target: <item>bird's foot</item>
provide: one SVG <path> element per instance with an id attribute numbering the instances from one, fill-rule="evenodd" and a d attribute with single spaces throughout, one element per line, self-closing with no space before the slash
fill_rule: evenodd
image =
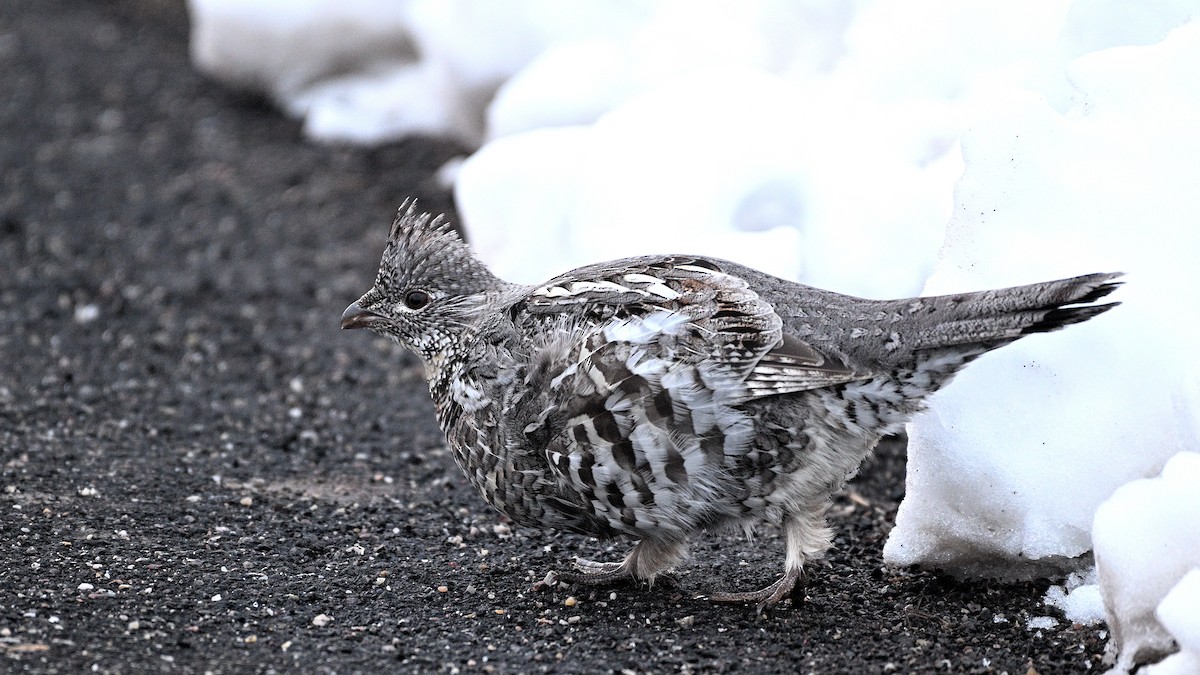
<path id="1" fill-rule="evenodd" d="M 605 585 L 634 580 L 633 573 L 622 563 L 610 562 L 606 563 L 577 558 L 574 562 L 575 571 L 549 571 L 545 578 L 534 585 L 534 590 L 550 589 L 556 587 L 559 582 L 592 586 Z"/>
<path id="2" fill-rule="evenodd" d="M 544 579 L 534 585 L 534 590 L 553 588 L 560 582 L 589 586 L 599 586 L 623 583 L 647 583 L 651 585 L 662 582 L 669 587 L 678 587 L 678 582 L 671 574 L 661 574 L 650 580 L 640 578 L 634 574 L 628 561 L 622 562 L 598 562 L 580 558 L 576 558 L 574 562 L 575 571 L 560 572 L 556 571 L 549 572 Z"/>
<path id="3" fill-rule="evenodd" d="M 780 578 L 770 585 L 757 591 L 732 593 L 715 593 L 703 596 L 714 602 L 741 603 L 757 603 L 756 611 L 761 614 L 765 609 L 774 605 L 795 591 L 803 588 L 803 581 L 804 577 L 802 568 L 788 568 Z"/>
<path id="4" fill-rule="evenodd" d="M 634 580 L 632 572 L 625 563 L 609 562 L 599 562 L 576 557 L 574 562 L 575 572 L 570 572 L 560 575 L 561 580 L 584 585 L 606 585 L 619 582 Z"/>

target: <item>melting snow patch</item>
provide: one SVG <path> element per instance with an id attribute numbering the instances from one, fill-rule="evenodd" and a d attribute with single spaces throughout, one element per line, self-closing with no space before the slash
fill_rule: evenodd
<path id="1" fill-rule="evenodd" d="M 1085 625 L 1095 625 L 1105 622 L 1105 611 L 1095 569 L 1082 573 L 1074 573 L 1069 576 L 1063 586 L 1054 585 L 1049 588 L 1044 599 L 1045 604 L 1060 609 L 1064 614 L 1066 619 L 1076 624 Z"/>
<path id="2" fill-rule="evenodd" d="M 1059 624 L 1058 620 L 1053 617 L 1047 616 L 1031 617 L 1027 623 L 1027 628 L 1031 630 L 1046 630 L 1054 628 Z"/>

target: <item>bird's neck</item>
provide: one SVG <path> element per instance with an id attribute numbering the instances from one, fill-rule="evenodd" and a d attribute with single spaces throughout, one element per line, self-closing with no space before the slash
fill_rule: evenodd
<path id="1" fill-rule="evenodd" d="M 508 307 L 514 299 L 520 296 L 528 289 L 496 279 L 496 287 L 475 297 L 472 302 L 463 304 L 459 307 L 465 311 L 458 317 L 460 321 L 456 330 L 445 335 L 435 351 L 422 355 L 431 396 L 435 404 L 443 431 L 456 424 L 463 412 L 461 402 L 455 399 L 455 381 L 464 379 L 464 373 L 476 365 L 477 354 L 476 345 L 481 333 L 489 336 L 497 321 L 506 320 L 503 308 Z"/>
<path id="2" fill-rule="evenodd" d="M 439 393 L 448 390 L 449 383 L 465 363 L 466 344 L 468 340 L 474 336 L 475 329 L 466 329 L 448 336 L 446 340 L 437 351 L 421 354 L 427 380 L 433 393 L 436 385 Z"/>
<path id="3" fill-rule="evenodd" d="M 425 365 L 430 395 L 433 402 L 440 427 L 448 437 L 454 437 L 454 430 L 462 419 L 465 411 L 453 394 L 456 381 L 460 379 L 463 371 L 467 366 L 467 360 L 463 354 L 465 350 L 457 351 L 444 351 L 425 361 Z"/>

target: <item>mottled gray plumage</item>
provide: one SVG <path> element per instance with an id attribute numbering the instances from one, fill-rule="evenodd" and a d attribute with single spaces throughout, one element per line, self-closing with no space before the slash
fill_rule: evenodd
<path id="1" fill-rule="evenodd" d="M 1115 290 L 1117 274 L 1098 274 L 1013 288 L 935 297 L 883 301 L 860 299 L 789 282 L 735 263 L 701 256 L 673 255 L 644 256 L 581 267 L 535 287 L 507 283 L 493 276 L 449 227 L 408 203 L 394 221 L 375 286 L 344 312 L 342 328 L 370 327 L 418 354 L 425 365 L 437 416 L 458 464 L 486 501 L 519 524 L 604 536 L 626 535 L 639 541 L 620 563 L 577 561 L 578 573 L 563 576 L 582 583 L 653 579 L 683 559 L 689 538 L 703 530 L 778 522 L 785 529 L 787 554 L 783 577 L 758 592 L 713 594 L 714 599 L 774 604 L 792 590 L 807 563 L 831 546 L 824 516 L 833 493 L 841 488 L 881 437 L 895 432 L 969 360 L 1021 337 L 1086 320 L 1118 304 L 1091 304 Z"/>

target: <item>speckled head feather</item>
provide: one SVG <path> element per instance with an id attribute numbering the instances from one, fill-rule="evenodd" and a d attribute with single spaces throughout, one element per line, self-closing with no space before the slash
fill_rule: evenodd
<path id="1" fill-rule="evenodd" d="M 415 200 L 407 200 L 400 208 L 389 232 L 388 240 L 374 286 L 355 303 L 352 323 L 356 326 L 370 327 L 421 356 L 428 365 L 458 342 L 458 338 L 472 327 L 489 298 L 508 285 L 498 279 L 476 258 L 454 229 L 442 216 L 434 217 L 416 210 Z"/>
<path id="2" fill-rule="evenodd" d="M 477 260 L 450 223 L 440 214 L 435 217 L 427 213 L 417 212 L 415 200 L 409 199 L 402 204 L 392 224 L 376 283 L 377 287 L 386 286 L 393 289 L 419 288 L 436 296 L 439 291 L 447 295 L 457 295 L 484 292 L 496 286 L 499 280 Z"/>

